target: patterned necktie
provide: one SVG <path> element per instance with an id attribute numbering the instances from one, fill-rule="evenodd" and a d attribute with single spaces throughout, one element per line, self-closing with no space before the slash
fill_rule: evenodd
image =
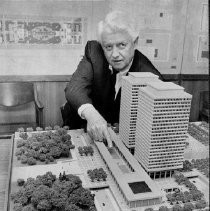
<path id="1" fill-rule="evenodd" d="M 117 71 L 113 69 L 113 72 L 111 76 L 112 85 L 116 86 L 115 85 L 116 81 L 116 76 L 118 72 Z"/>

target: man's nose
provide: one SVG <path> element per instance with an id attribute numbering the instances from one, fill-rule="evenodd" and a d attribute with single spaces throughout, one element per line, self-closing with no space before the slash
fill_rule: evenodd
<path id="1" fill-rule="evenodd" d="M 113 58 L 117 58 L 119 55 L 119 49 L 115 46 L 113 47 L 112 56 Z"/>

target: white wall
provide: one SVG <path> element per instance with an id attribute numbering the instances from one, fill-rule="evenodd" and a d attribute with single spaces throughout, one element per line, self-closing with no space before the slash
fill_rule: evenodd
<path id="1" fill-rule="evenodd" d="M 36 1 L 29 1 L 0 1 L 0 17 L 2 15 L 15 18 L 26 17 L 36 20 L 37 17 L 42 20 L 54 19 L 57 21 L 64 19 L 68 20 L 70 18 L 81 17 L 85 18 L 86 34 L 85 32 L 84 44 L 78 47 L 58 46 L 48 46 L 39 44 L 34 46 L 30 45 L 27 46 L 23 44 L 20 46 L 16 45 L 10 46 L 0 46 L 0 75 L 71 75 L 75 70 L 83 54 L 86 41 L 91 39 L 95 39 L 96 35 L 96 23 L 97 23 L 104 18 L 108 8 L 106 1 L 42 1 L 44 0 Z"/>
<path id="2" fill-rule="evenodd" d="M 104 18 L 106 13 L 111 10 L 117 9 L 126 11 L 137 19 L 138 25 L 140 32 L 139 49 L 149 57 L 162 74 L 208 74 L 208 59 L 204 58 L 198 61 L 199 48 L 199 37 L 208 35 L 207 31 L 201 29 L 202 20 L 206 18 L 203 15 L 203 5 L 209 2 L 206 0 L 109 0 L 58 1 L 60 0 L 12 1 L 8 0 L 6 1 L 0 1 L 0 15 L 23 17 L 31 17 L 38 16 L 41 20 L 52 18 L 59 20 L 75 17 L 83 17 L 87 19 L 86 24 L 85 43 L 77 48 L 58 46 L 37 45 L 36 47 L 32 46 L 0 46 L 0 75 L 71 75 L 75 70 L 83 54 L 86 41 L 92 39 L 96 39 L 96 26 L 98 22 Z"/>

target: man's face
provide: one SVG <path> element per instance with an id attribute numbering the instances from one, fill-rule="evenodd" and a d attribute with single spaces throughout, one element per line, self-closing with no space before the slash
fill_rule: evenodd
<path id="1" fill-rule="evenodd" d="M 138 40 L 134 41 L 133 41 L 131 37 L 126 32 L 122 32 L 110 33 L 104 32 L 102 35 L 102 47 L 104 51 L 105 55 L 106 58 L 108 62 L 115 70 L 119 71 L 123 71 L 130 63 L 134 55 L 134 51 Z"/>

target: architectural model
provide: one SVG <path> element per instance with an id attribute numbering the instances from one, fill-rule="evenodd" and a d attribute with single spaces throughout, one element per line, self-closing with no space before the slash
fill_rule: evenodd
<path id="1" fill-rule="evenodd" d="M 62 172 L 65 172 L 65 177 L 70 174 L 77 176 L 81 179 L 82 185 L 77 193 L 84 192 L 84 202 L 92 200 L 91 204 L 79 204 L 78 197 L 74 195 L 69 197 L 69 204 L 64 203 L 65 200 L 61 200 L 69 210 L 76 210 L 77 206 L 83 211 L 89 210 L 122 211 L 142 211 L 147 209 L 162 210 L 168 210 L 168 206 L 175 209 L 178 203 L 184 203 L 183 208 L 205 208 L 209 202 L 209 194 L 208 190 L 209 181 L 206 180 L 210 172 L 202 170 L 203 174 L 192 171 L 193 165 L 196 166 L 202 162 L 208 163 L 207 159 L 191 161 L 185 161 L 183 165 L 189 119 L 190 108 L 192 96 L 184 91 L 184 88 L 170 82 L 161 82 L 158 77 L 150 73 L 131 73 L 130 75 L 123 78 L 122 101 L 120 115 L 120 133 L 118 136 L 109 126 L 109 130 L 113 144 L 113 148 L 108 148 L 104 142 L 93 141 L 88 134 L 81 130 L 70 130 L 58 127 L 50 128 L 47 132 L 40 129 L 35 132 L 30 128 L 25 133 L 22 129 L 15 135 L 10 184 L 12 194 L 17 188 L 17 184 L 20 185 L 29 178 L 42 178 L 45 174 L 55 175 L 59 180 L 63 180 Z M 19 206 L 29 208 L 30 205 L 24 202 L 24 198 L 16 199 L 21 191 L 19 190 L 13 197 L 9 204 L 9 211 L 15 211 L 15 206 Z M 38 160 L 37 165 L 21 165 L 22 157 L 33 158 Z M 55 160 L 52 162 L 47 162 L 42 158 L 46 152 L 45 157 L 51 155 Z M 47 150 L 49 146 L 57 148 L 56 143 L 64 150 Z M 57 210 L 57 204 L 53 204 L 51 200 L 47 205 Z M 135 151 L 134 156 L 128 151 L 135 146 Z M 202 184 L 202 191 L 198 188 L 196 183 Z M 183 175 L 173 171 L 178 170 L 182 170 Z M 66 150 L 70 156 L 57 156 L 59 155 L 66 154 Z M 39 210 L 37 203 L 32 206 Z M 41 201 L 39 207 L 46 206 Z M 155 180 L 160 178 L 165 178 L 162 180 Z M 171 183 L 166 182 L 168 178 Z M 67 182 L 61 181 L 62 184 Z"/>
<path id="2" fill-rule="evenodd" d="M 94 201 L 97 211 L 143 211 L 148 209 L 158 211 L 164 207 L 166 211 L 170 208 L 175 209 L 181 201 L 184 204 L 180 205 L 185 208 L 189 205 L 193 206 L 191 202 L 193 200 L 194 208 L 208 206 L 209 200 L 208 188 L 209 184 L 208 178 L 208 159 L 198 160 L 192 161 L 191 165 L 185 161 L 183 170 L 184 177 L 182 176 L 186 182 L 187 186 L 183 190 L 183 185 L 180 186 L 174 178 L 170 178 L 158 180 L 159 179 L 152 180 L 139 163 L 131 154 L 117 135 L 110 129 L 111 137 L 113 141 L 113 148 L 108 149 L 103 142 L 95 142 L 82 130 L 72 130 L 67 132 L 71 137 L 72 144 L 76 146 L 70 150 L 72 157 L 60 158 L 55 162 L 47 164 L 38 162 L 35 166 L 19 165 L 15 155 L 16 147 L 14 147 L 13 154 L 11 177 L 10 183 L 11 187 L 11 193 L 15 193 L 20 187 L 17 190 L 17 184 L 20 185 L 29 178 L 40 178 L 50 171 L 54 175 L 60 179 L 64 170 L 66 176 L 70 174 L 76 175 L 81 179 L 83 188 L 89 189 L 95 196 Z M 15 146 L 22 136 L 21 132 L 15 133 L 14 146 Z M 11 200 L 9 203 L 9 211 L 14 211 L 14 203 L 18 206 L 23 206 Z M 81 153 L 79 149 L 85 150 L 92 148 L 93 153 Z M 38 134 L 46 133 L 44 131 L 38 131 L 36 132 L 28 132 L 29 138 L 33 133 Z M 205 176 L 191 168 L 198 168 L 202 167 L 201 172 L 205 172 Z M 189 197 L 182 198 L 190 191 L 192 200 L 188 202 Z M 201 194 L 198 183 L 205 189 L 201 189 L 204 194 Z M 188 187 L 190 183 L 193 188 L 191 191 Z M 24 205 L 27 211 L 30 205 Z M 96 174 L 94 173 L 94 179 L 91 175 L 97 170 Z M 190 172 L 184 172 L 188 170 L 190 166 Z M 195 184 L 198 188 L 196 191 Z M 206 166 L 204 170 L 204 162 Z M 74 210 L 76 207 L 73 204 Z M 189 182 L 187 183 L 189 177 Z"/>
<path id="3" fill-rule="evenodd" d="M 183 166 L 185 144 L 187 136 L 187 132 L 189 120 L 190 109 L 192 96 L 184 91 L 184 88 L 171 82 L 165 82 L 159 81 L 157 82 L 148 82 L 147 86 L 139 89 L 139 102 L 136 127 L 136 144 L 134 156 L 141 164 L 151 177 L 164 177 L 171 174 L 173 170 L 182 168 Z"/>
<path id="4" fill-rule="evenodd" d="M 148 72 L 132 72 L 127 76 L 123 76 L 122 83 L 121 105 L 120 110 L 120 117 L 119 132 L 121 140 L 122 140 L 128 149 L 132 150 L 135 146 L 135 142 L 136 124 L 137 118 L 138 96 L 138 91 L 140 87 L 144 87 L 148 81 L 159 81 L 158 76 Z"/>

